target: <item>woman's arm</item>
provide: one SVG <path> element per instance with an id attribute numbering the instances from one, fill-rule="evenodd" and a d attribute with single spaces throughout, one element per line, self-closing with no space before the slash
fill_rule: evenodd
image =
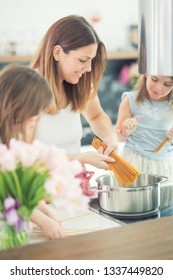
<path id="1" fill-rule="evenodd" d="M 97 96 L 92 99 L 89 102 L 86 108 L 83 113 L 84 116 L 88 122 L 91 127 L 93 131 L 99 138 L 103 140 L 103 142 L 107 145 L 107 149 L 104 153 L 105 155 L 109 155 L 111 151 L 118 148 L 118 143 L 117 136 L 113 129 L 113 126 L 111 120 L 107 114 L 104 111 L 100 104 L 100 102 Z"/>
<path id="2" fill-rule="evenodd" d="M 80 162 L 84 164 L 84 163 L 89 164 L 101 169 L 107 169 L 108 167 L 107 163 L 113 162 L 115 161 L 114 159 L 110 157 L 94 151 L 90 151 L 88 152 L 87 152 L 71 155 L 68 156 L 70 160 L 78 159 Z"/>

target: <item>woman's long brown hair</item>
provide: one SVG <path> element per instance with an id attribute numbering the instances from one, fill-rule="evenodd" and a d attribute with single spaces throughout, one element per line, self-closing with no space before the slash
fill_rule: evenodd
<path id="1" fill-rule="evenodd" d="M 22 133 L 24 140 L 26 138 L 25 123 L 29 118 L 37 115 L 45 109 L 49 105 L 52 100 L 52 92 L 50 87 L 48 83 L 45 78 L 40 76 L 37 72 L 25 66 L 17 65 L 13 64 L 5 67 L 0 73 L 0 137 L 2 142 L 8 145 L 10 138 L 18 138 L 19 132 Z M 23 130 L 19 131 L 19 126 Z"/>
<path id="2" fill-rule="evenodd" d="M 45 77 L 49 82 L 51 86 L 52 90 L 54 94 L 54 100 L 49 108 L 48 113 L 52 114 L 56 114 L 59 110 L 59 103 L 58 99 L 59 95 L 57 85 L 58 76 L 57 63 L 53 56 L 53 50 L 55 45 L 60 45 L 65 53 L 68 53 L 72 50 L 76 50 L 85 46 L 95 43 L 98 45 L 96 56 L 92 61 L 92 68 L 91 72 L 85 73 L 80 79 L 78 83 L 74 85 L 64 81 L 64 85 L 66 97 L 68 102 L 72 104 L 72 111 L 82 111 L 90 98 L 97 94 L 98 84 L 101 77 L 105 69 L 107 57 L 105 47 L 99 38 L 92 26 L 87 22 L 85 18 L 79 16 L 71 15 L 63 18 L 55 22 L 48 30 L 43 38 L 41 43 L 39 47 L 30 64 L 33 69 L 38 69 L 39 73 Z M 92 95 L 91 92 L 91 84 L 92 86 Z"/>

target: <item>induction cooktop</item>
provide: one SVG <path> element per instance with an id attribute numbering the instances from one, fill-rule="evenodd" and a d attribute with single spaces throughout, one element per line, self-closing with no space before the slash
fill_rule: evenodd
<path id="1" fill-rule="evenodd" d="M 145 213 L 135 214 L 124 214 L 107 211 L 104 210 L 99 207 L 98 198 L 92 198 L 90 202 L 90 210 L 94 211 L 96 213 L 109 219 L 119 223 L 123 225 L 124 224 L 142 221 L 142 220 L 155 219 L 156 219 L 168 216 L 172 216 L 173 214 L 173 205 L 170 206 L 161 210 L 159 209 L 157 209 L 153 211 Z"/>

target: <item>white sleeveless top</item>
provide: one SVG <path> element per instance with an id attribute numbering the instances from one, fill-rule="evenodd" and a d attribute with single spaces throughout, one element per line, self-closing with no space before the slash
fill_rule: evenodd
<path id="1" fill-rule="evenodd" d="M 69 105 L 65 108 L 60 110 L 59 114 L 53 115 L 47 114 L 43 114 L 38 125 L 37 131 L 36 134 L 36 138 L 46 144 L 52 144 L 56 145 L 61 148 L 63 148 L 66 150 L 67 154 L 72 154 L 79 153 L 80 151 L 81 142 L 82 134 L 82 128 L 80 116 L 80 113 L 71 111 L 71 105 Z"/>

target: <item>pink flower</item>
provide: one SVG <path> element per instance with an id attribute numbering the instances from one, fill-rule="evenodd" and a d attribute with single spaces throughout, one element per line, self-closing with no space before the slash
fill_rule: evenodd
<path id="1" fill-rule="evenodd" d="M 16 225 L 16 224 L 18 221 L 19 217 L 17 212 L 16 209 L 12 209 L 8 211 L 5 213 L 6 219 L 6 221 L 8 225 Z"/>
<path id="2" fill-rule="evenodd" d="M 13 151 L 7 150 L 6 151 L 3 155 L 4 156 L 0 156 L 0 167 L 2 171 L 14 171 L 16 167 L 16 163 L 14 155 L 12 152 Z"/>
<path id="3" fill-rule="evenodd" d="M 121 83 L 125 85 L 128 84 L 129 80 L 129 66 L 128 65 L 124 65 L 120 72 L 119 77 L 120 84 Z"/>
<path id="4" fill-rule="evenodd" d="M 6 145 L 2 144 L 0 144 L 0 157 L 2 157 L 6 152 L 8 150 Z"/>
<path id="5" fill-rule="evenodd" d="M 4 206 L 6 210 L 10 209 L 11 208 L 15 208 L 16 204 L 16 200 L 12 197 L 11 196 L 7 197 L 4 201 Z"/>
<path id="6" fill-rule="evenodd" d="M 15 157 L 16 161 L 21 163 L 23 167 L 28 167 L 33 166 L 36 161 L 39 157 L 39 153 L 35 147 L 31 145 L 23 142 L 22 141 L 18 141 L 14 139 L 13 138 L 10 142 L 10 149 L 13 153 Z"/>
<path id="7" fill-rule="evenodd" d="M 4 155 L 0 159 L 0 174 L 6 184 L 5 186 L 7 195 L 12 193 L 14 197 L 8 197 L 5 199 L 0 197 L 0 202 L 5 206 L 4 216 L 8 224 L 13 225 L 17 228 L 21 225 L 19 218 L 24 220 L 29 218 L 29 216 L 40 200 L 45 198 L 47 194 L 47 199 L 54 205 L 59 208 L 65 207 L 70 212 L 74 212 L 79 210 L 84 210 L 88 208 L 89 199 L 83 194 L 81 186 L 81 175 L 78 179 L 76 175 L 82 172 L 83 168 L 80 162 L 76 160 L 70 161 L 64 149 L 60 149 L 53 145 L 51 146 L 46 145 L 38 141 L 34 141 L 33 144 L 29 144 L 13 139 L 10 140 L 9 149 L 4 145 L 0 145 L 0 154 Z M 16 210 L 17 207 L 16 200 L 20 209 L 20 218 Z M 85 177 L 86 180 L 88 184 L 89 177 Z M 6 171 L 9 173 L 7 177 Z"/>

